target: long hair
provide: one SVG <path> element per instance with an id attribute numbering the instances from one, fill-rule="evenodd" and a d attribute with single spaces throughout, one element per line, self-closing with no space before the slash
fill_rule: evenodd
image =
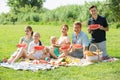
<path id="1" fill-rule="evenodd" d="M 33 36 L 33 31 L 31 26 L 26 26 L 25 29 L 29 29 L 31 32 L 31 36 Z"/>
<path id="2" fill-rule="evenodd" d="M 67 28 L 68 31 L 69 29 L 69 28 L 67 24 L 64 24 L 64 25 L 63 24 L 61 28 L 64 26 Z"/>
<path id="3" fill-rule="evenodd" d="M 39 46 L 43 45 L 42 44 L 42 43 L 39 39 Z"/>

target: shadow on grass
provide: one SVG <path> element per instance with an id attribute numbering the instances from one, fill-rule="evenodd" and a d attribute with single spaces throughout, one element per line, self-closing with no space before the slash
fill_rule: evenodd
<path id="1" fill-rule="evenodd" d="M 114 57 L 119 59 L 120 59 L 120 57 Z"/>

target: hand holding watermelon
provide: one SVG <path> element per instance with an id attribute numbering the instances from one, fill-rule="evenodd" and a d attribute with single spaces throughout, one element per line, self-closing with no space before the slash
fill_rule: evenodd
<path id="1" fill-rule="evenodd" d="M 24 43 L 25 44 L 17 44 L 18 49 L 19 48 L 23 47 L 24 48 L 28 45 Z"/>
<path id="2" fill-rule="evenodd" d="M 98 24 L 92 24 L 88 27 L 92 30 L 95 30 L 100 28 L 100 25 Z"/>
<path id="3" fill-rule="evenodd" d="M 65 45 L 61 47 L 61 50 L 66 50 L 70 48 L 70 45 Z"/>
<path id="4" fill-rule="evenodd" d="M 72 44 L 72 45 L 75 49 L 79 49 L 82 48 L 82 45 L 78 44 Z"/>
<path id="5" fill-rule="evenodd" d="M 34 46 L 34 49 L 37 50 L 43 50 L 44 48 L 44 46 Z"/>

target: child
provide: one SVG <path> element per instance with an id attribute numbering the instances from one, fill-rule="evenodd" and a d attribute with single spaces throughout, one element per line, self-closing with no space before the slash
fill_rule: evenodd
<path id="1" fill-rule="evenodd" d="M 58 39 L 54 36 L 51 36 L 50 41 L 51 45 L 50 48 L 50 52 L 52 57 L 57 59 L 57 56 L 58 58 L 60 54 L 59 49 L 60 46 L 56 44 L 57 40 Z"/>
<path id="2" fill-rule="evenodd" d="M 49 57 L 49 50 L 46 46 L 43 50 L 37 50 L 33 47 L 38 46 L 42 46 L 42 42 L 38 39 L 40 38 L 40 34 L 37 32 L 36 31 L 33 35 L 33 41 L 29 44 L 27 57 L 30 59 L 36 59 L 37 60 L 42 59 L 46 59 L 44 58 Z"/>

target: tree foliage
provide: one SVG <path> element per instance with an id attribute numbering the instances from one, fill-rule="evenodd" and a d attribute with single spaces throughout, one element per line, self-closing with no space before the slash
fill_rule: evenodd
<path id="1" fill-rule="evenodd" d="M 20 12 L 21 8 L 25 8 L 29 6 L 31 8 L 35 7 L 37 11 L 38 10 L 41 9 L 43 5 L 43 2 L 46 0 L 8 0 L 8 6 L 10 6 L 11 10 L 15 11 L 16 13 L 19 12 Z"/>
<path id="2" fill-rule="evenodd" d="M 115 22 L 116 21 L 120 21 L 120 0 L 109 0 L 109 9 L 111 10 L 114 17 Z"/>
<path id="3" fill-rule="evenodd" d="M 98 9 L 100 15 L 102 15 L 106 17 L 109 23 L 117 21 L 120 21 L 120 16 L 119 18 L 120 10 L 120 1 L 118 0 L 107 0 L 102 2 L 96 1 L 98 2 L 85 2 L 85 4 L 83 5 L 72 5 L 62 6 L 57 8 L 53 10 L 49 10 L 42 7 L 42 5 L 45 0 L 8 0 L 8 3 L 11 8 L 11 11 L 9 13 L 5 14 L 1 14 L 0 17 L 0 24 L 10 24 L 8 23 L 16 24 L 14 23 L 23 24 L 54 24 L 62 24 L 66 23 L 71 24 L 75 21 L 79 21 L 84 22 L 87 24 L 87 20 L 88 20 L 90 16 L 89 11 L 89 7 L 92 5 L 96 5 Z M 116 2 L 117 1 L 119 2 Z"/>

